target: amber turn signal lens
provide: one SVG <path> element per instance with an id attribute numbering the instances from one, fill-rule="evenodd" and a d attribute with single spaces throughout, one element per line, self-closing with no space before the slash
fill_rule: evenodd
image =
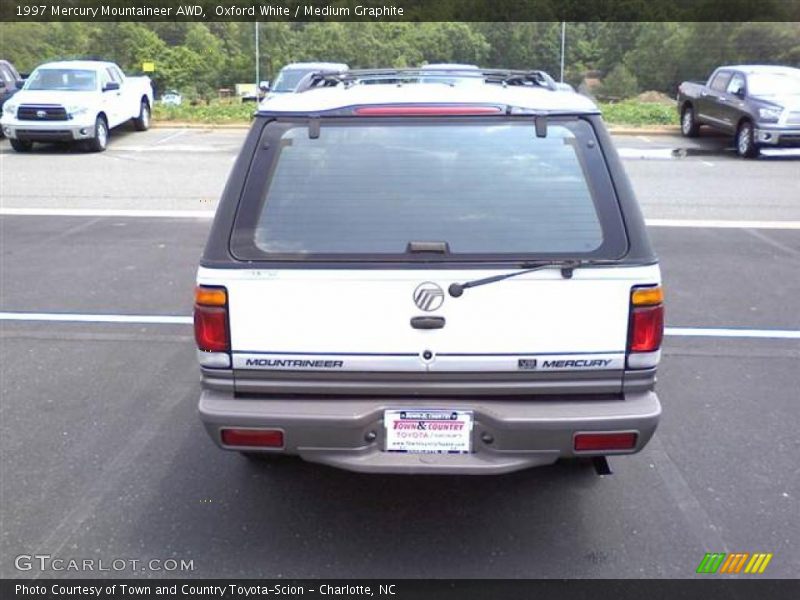
<path id="1" fill-rule="evenodd" d="M 213 287 L 197 286 L 195 289 L 195 303 L 202 306 L 225 306 L 227 302 L 227 293 L 225 288 L 217 287 Z"/>
<path id="2" fill-rule="evenodd" d="M 635 306 L 644 306 L 661 304 L 663 301 L 663 289 L 659 286 L 650 287 L 634 288 L 631 297 L 631 303 Z"/>

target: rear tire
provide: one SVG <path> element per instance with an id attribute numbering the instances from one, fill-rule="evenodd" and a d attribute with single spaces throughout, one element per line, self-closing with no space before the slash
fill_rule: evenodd
<path id="1" fill-rule="evenodd" d="M 693 107 L 690 105 L 685 105 L 681 113 L 681 132 L 684 137 L 696 137 L 699 133 L 699 125 L 696 120 Z"/>
<path id="2" fill-rule="evenodd" d="M 149 129 L 151 117 L 151 110 L 149 104 L 146 100 L 142 100 L 140 107 L 140 111 L 139 116 L 133 119 L 134 128 L 138 131 L 145 131 Z"/>
<path id="3" fill-rule="evenodd" d="M 30 152 L 33 146 L 33 142 L 25 140 L 21 140 L 16 138 L 9 138 L 10 146 L 17 152 Z"/>
<path id="4" fill-rule="evenodd" d="M 743 121 L 740 125 L 736 135 L 736 144 L 737 154 L 743 158 L 756 158 L 759 154 L 759 149 L 754 140 L 754 129 L 752 123 L 749 121 Z"/>
<path id="5" fill-rule="evenodd" d="M 104 116 L 98 116 L 95 123 L 95 137 L 87 142 L 88 149 L 93 152 L 102 152 L 106 150 L 108 141 L 108 126 Z"/>

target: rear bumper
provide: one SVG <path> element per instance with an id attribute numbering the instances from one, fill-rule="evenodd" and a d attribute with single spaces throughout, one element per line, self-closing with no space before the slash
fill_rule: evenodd
<path id="1" fill-rule="evenodd" d="M 782 147 L 800 147 L 800 127 L 791 129 L 785 128 L 779 128 L 761 127 L 756 129 L 754 135 L 756 143 L 763 146 Z"/>
<path id="2" fill-rule="evenodd" d="M 202 392 L 199 403 L 199 414 L 210 436 L 223 449 L 244 450 L 248 448 L 228 448 L 221 443 L 220 430 L 225 427 L 281 429 L 284 433 L 285 448 L 265 452 L 296 454 L 306 460 L 357 472 L 382 473 L 499 474 L 552 463 L 560 458 L 584 455 L 573 450 L 575 433 L 597 431 L 625 431 L 639 434 L 634 449 L 601 454 L 630 454 L 640 451 L 651 438 L 657 426 L 661 410 L 657 395 L 652 391 L 628 393 L 618 400 L 546 400 L 500 399 L 496 401 L 444 398 L 419 400 L 403 398 L 369 399 L 348 397 L 324 399 L 280 398 L 235 398 L 231 393 L 207 389 Z M 384 453 L 383 410 L 401 408 L 446 408 L 474 411 L 473 453 L 464 455 Z"/>

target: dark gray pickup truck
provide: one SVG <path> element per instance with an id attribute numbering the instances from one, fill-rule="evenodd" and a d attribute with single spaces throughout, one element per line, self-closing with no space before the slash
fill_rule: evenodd
<path id="1" fill-rule="evenodd" d="M 706 125 L 718 130 L 735 135 L 736 149 L 739 155 L 746 158 L 756 157 L 761 147 L 800 147 L 800 69 L 775 66 L 740 65 L 720 67 L 713 72 L 707 83 L 685 82 L 680 85 L 677 98 L 683 136 L 696 137 L 701 125 Z"/>

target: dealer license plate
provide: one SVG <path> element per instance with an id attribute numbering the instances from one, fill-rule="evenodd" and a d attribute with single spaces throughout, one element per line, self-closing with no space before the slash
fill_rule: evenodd
<path id="1" fill-rule="evenodd" d="M 386 451 L 393 452 L 422 453 L 449 453 L 460 454 L 472 452 L 471 437 L 473 425 L 473 414 L 469 411 L 461 411 L 429 409 L 404 409 L 402 410 L 385 410 L 384 417 Z"/>

